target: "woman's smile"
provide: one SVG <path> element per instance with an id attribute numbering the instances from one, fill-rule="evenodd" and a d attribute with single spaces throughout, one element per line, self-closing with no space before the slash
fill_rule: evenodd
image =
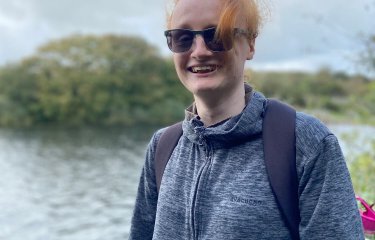
<path id="1" fill-rule="evenodd" d="M 196 66 L 193 66 L 188 68 L 189 71 L 193 73 L 198 73 L 200 74 L 209 73 L 213 72 L 217 70 L 219 66 L 217 65 L 200 65 Z"/>

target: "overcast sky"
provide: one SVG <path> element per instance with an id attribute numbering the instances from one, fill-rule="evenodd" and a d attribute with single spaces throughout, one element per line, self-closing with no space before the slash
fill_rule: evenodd
<path id="1" fill-rule="evenodd" d="M 262 0 L 268 3 L 271 15 L 262 29 L 257 41 L 255 58 L 247 64 L 255 69 L 290 70 L 315 70 L 325 66 L 335 70 L 355 72 L 359 69 L 353 63 L 358 53 L 363 47 L 362 37 L 375 32 L 375 0 Z M 93 33 L 97 34 L 112 33 L 136 35 L 143 37 L 150 43 L 157 46 L 164 55 L 170 54 L 166 46 L 163 31 L 165 27 L 165 0 L 18 0 L 0 0 L 0 65 L 17 61 L 34 53 L 39 46 L 51 40 L 67 36 L 76 33 Z"/>

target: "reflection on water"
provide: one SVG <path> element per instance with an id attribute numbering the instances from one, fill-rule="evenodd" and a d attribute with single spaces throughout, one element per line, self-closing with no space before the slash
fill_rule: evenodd
<path id="1" fill-rule="evenodd" d="M 0 167 L 2 174 L 0 185 L 0 239 L 13 240 L 62 240 L 127 239 L 138 179 L 144 159 L 145 147 L 153 131 L 149 130 L 89 129 L 73 130 L 35 129 L 26 131 L 16 130 L 0 130 Z M 375 133 L 375 127 L 329 126 L 339 138 L 345 153 L 354 152 L 356 145 L 365 146 L 369 139 L 374 139 Z M 344 135 L 352 134 L 353 130 L 357 136 L 358 140 L 353 146 L 346 141 Z"/>
<path id="2" fill-rule="evenodd" d="M 0 130 L 0 167 L 2 174 L 2 179 L 0 183 L 0 239 L 14 240 L 67 239 L 87 240 L 96 239 L 126 239 L 128 235 L 131 214 L 134 201 L 136 187 L 145 149 L 150 133 L 144 138 L 136 130 L 132 133 L 115 130 L 100 130 L 87 129 L 78 131 L 72 130 L 42 130 L 24 131 Z"/>

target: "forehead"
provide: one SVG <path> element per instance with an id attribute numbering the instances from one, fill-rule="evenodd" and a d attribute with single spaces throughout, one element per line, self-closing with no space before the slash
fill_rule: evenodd
<path id="1" fill-rule="evenodd" d="M 189 28 L 193 29 L 197 28 L 204 28 L 209 26 L 213 26 L 217 25 L 219 21 L 222 8 L 223 2 L 222 0 L 179 0 L 176 5 L 173 11 L 171 21 L 171 28 Z"/>

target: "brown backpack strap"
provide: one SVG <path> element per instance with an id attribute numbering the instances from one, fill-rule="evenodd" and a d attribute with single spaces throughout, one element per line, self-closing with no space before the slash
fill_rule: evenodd
<path id="1" fill-rule="evenodd" d="M 166 128 L 160 137 L 156 147 L 154 161 L 155 173 L 156 179 L 157 191 L 159 192 L 162 177 L 166 166 L 172 153 L 178 142 L 183 132 L 182 129 L 182 121 L 175 124 Z"/>
<path id="2" fill-rule="evenodd" d="M 296 111 L 291 107 L 276 100 L 269 99 L 267 105 L 263 122 L 263 134 L 265 163 L 271 187 L 276 199 L 279 208 L 284 218 L 285 223 L 289 229 L 293 239 L 299 239 L 299 226 L 300 220 L 299 209 L 298 186 L 298 180 L 296 166 L 296 148 L 295 143 Z"/>

